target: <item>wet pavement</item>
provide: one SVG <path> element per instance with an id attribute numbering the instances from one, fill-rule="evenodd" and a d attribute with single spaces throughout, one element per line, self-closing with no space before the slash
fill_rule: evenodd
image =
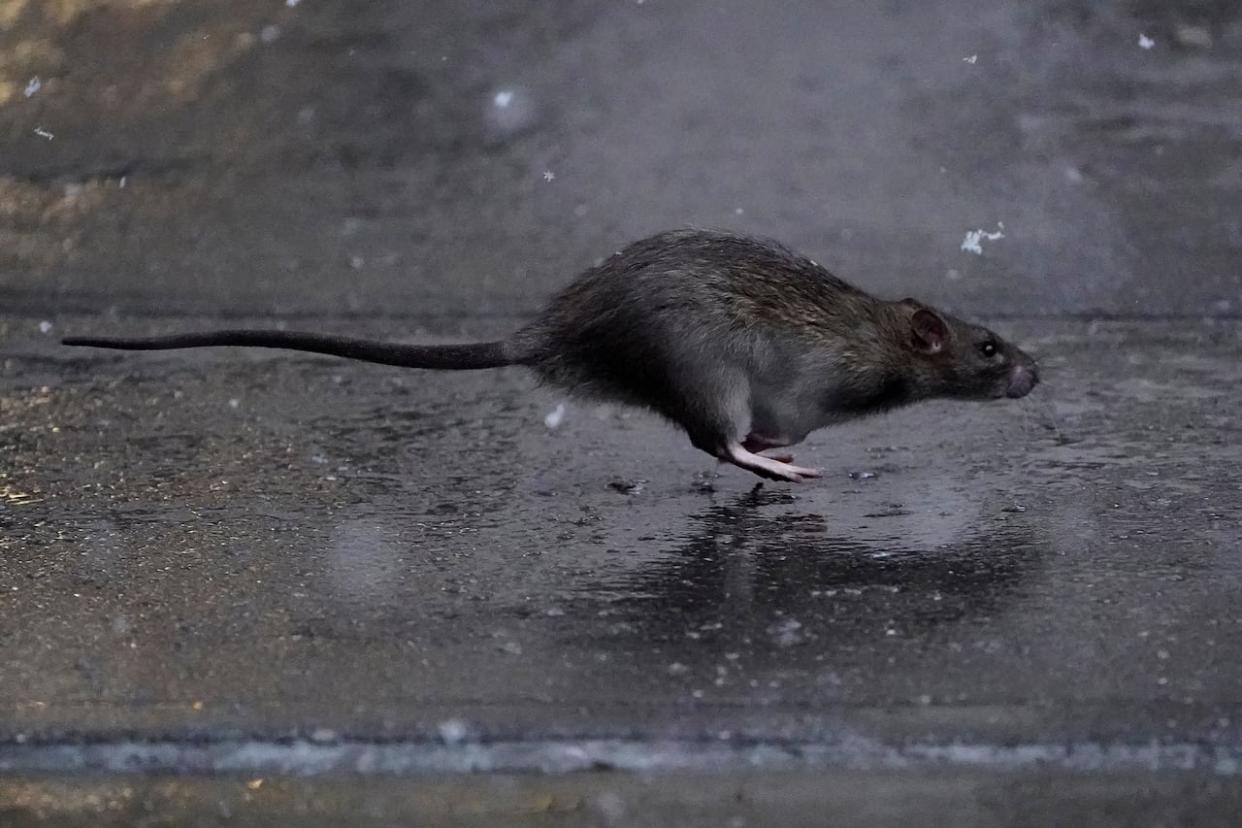
<path id="1" fill-rule="evenodd" d="M 950 814 L 958 825 L 1112 818 L 1113 824 L 1217 822 L 1236 814 L 1242 763 L 1242 618 L 1239 610 L 1242 191 L 1242 7 L 1235 3 L 940 2 L 934 3 L 563 2 L 509 10 L 481 0 L 177 4 L 0 1 L 0 422 L 0 819 L 62 824 L 176 811 L 189 820 L 262 824 L 276 813 L 334 825 L 363 798 L 376 825 L 423 819 L 464 824 L 692 824 L 815 824 L 829 800 L 854 824 L 902 824 Z M 121 354 L 59 348 L 60 334 L 152 333 L 246 323 L 445 342 L 504 335 L 577 271 L 640 234 L 690 223 L 777 236 L 883 296 L 914 295 L 986 321 L 1040 357 L 1045 382 L 1026 400 L 985 405 L 932 403 L 812 435 L 798 458 L 828 470 L 823 480 L 795 488 L 719 468 L 648 414 L 562 399 L 519 370 L 441 375 L 250 350 Z M 613 768 L 631 773 L 527 776 Z"/>
<path id="2" fill-rule="evenodd" d="M 355 771 L 662 769 L 936 768 L 1196 771 L 1232 780 L 1242 769 L 1238 525 L 1241 326 L 1234 322 L 1000 322 L 1041 358 L 1047 382 L 1022 402 L 928 404 L 813 435 L 799 455 L 829 470 L 823 481 L 799 486 L 764 483 L 709 462 L 662 422 L 636 412 L 571 402 L 555 431 L 544 420 L 562 400 L 516 369 L 464 374 L 408 372 L 317 357 L 231 351 L 125 355 L 63 349 L 31 319 L 6 319 L 2 391 L 4 670 L 0 696 L 9 700 L 0 765 L 15 770 L 214 770 L 261 774 Z M 122 327 L 146 333 L 207 324 L 208 319 L 129 319 Z M 325 326 L 400 337 L 403 327 L 353 320 Z M 96 331 L 98 321 L 68 317 L 57 328 Z M 491 336 L 504 326 L 485 323 L 470 333 Z"/>

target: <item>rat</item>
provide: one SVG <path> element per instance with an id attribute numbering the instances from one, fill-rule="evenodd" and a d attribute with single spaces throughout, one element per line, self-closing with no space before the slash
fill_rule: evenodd
<path id="1" fill-rule="evenodd" d="M 912 299 L 893 301 L 877 298 L 831 274 L 825 267 L 773 241 L 722 232 L 691 229 L 665 232 L 637 241 L 581 274 L 550 301 L 536 319 L 503 341 L 448 345 L 401 344 L 309 333 L 260 330 L 226 330 L 137 339 L 70 337 L 63 344 L 137 350 L 222 346 L 249 346 L 307 351 L 396 366 L 451 371 L 527 365 L 547 383 L 587 396 L 648 408 L 685 430 L 693 447 L 764 478 L 797 482 L 822 475 L 817 469 L 794 465 L 792 455 L 761 453 L 798 444 L 812 430 L 932 398 L 983 400 L 1024 397 L 1040 382 L 1037 365 L 1029 355 L 992 332 Z"/>

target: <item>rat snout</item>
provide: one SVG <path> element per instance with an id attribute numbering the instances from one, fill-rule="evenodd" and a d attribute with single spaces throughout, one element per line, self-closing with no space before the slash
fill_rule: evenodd
<path id="1" fill-rule="evenodd" d="M 1006 390 L 1006 396 L 1015 399 L 1026 396 L 1039 382 L 1038 369 L 1033 362 L 1016 365 L 1010 376 L 1009 383 Z"/>

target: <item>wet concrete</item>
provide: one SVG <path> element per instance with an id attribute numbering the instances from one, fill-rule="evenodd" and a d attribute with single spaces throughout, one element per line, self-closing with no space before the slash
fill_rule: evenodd
<path id="1" fill-rule="evenodd" d="M 799 455 L 829 470 L 823 482 L 798 487 L 768 484 L 712 463 L 664 424 L 637 412 L 571 403 L 560 427 L 550 433 L 543 418 L 559 401 L 518 370 L 460 374 L 414 373 L 318 358 L 231 351 L 119 356 L 61 349 L 30 320 L 6 320 L 3 371 L 3 637 L 7 659 L 0 695 L 13 703 L 2 736 L 16 746 L 79 739 L 280 739 L 440 742 L 602 738 L 855 747 L 862 762 L 876 746 L 1073 745 L 1087 751 L 1160 742 L 1208 749 L 1190 764 L 1232 775 L 1239 741 L 1237 551 L 1239 335 L 1237 323 L 1010 323 L 1004 328 L 1041 355 L 1049 379 L 1031 399 L 993 404 L 933 403 L 813 435 Z M 207 321 L 129 319 L 124 328 L 152 331 Z M 57 325 L 90 331 L 99 323 L 70 317 Z M 372 323 L 363 332 L 398 335 L 396 327 Z"/>

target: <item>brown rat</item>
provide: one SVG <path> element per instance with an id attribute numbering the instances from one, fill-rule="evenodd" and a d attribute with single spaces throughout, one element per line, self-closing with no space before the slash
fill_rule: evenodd
<path id="1" fill-rule="evenodd" d="M 477 369 L 513 365 L 529 366 L 548 382 L 582 394 L 650 408 L 685 429 L 694 447 L 765 478 L 799 481 L 821 472 L 793 465 L 788 455 L 762 456 L 760 451 L 793 445 L 818 428 L 930 398 L 988 399 L 1024 397 L 1039 381 L 1035 360 L 992 332 L 911 300 L 881 301 L 831 274 L 824 267 L 775 243 L 719 232 L 680 229 L 639 240 L 585 273 L 554 297 L 538 318 L 505 341 L 447 346 L 404 345 L 306 333 L 271 331 L 222 331 L 140 339 L 65 338 L 64 344 L 140 350 L 231 345 L 295 349 L 399 366 L 433 369 Z"/>

